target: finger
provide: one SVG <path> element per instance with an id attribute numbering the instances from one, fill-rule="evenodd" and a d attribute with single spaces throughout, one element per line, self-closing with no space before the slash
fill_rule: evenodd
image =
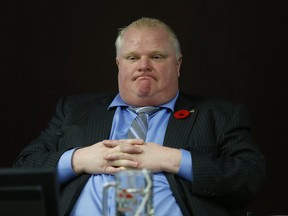
<path id="1" fill-rule="evenodd" d="M 115 147 L 119 145 L 120 145 L 120 141 L 118 140 L 103 140 L 102 142 L 104 146 L 109 147 Z"/>
<path id="2" fill-rule="evenodd" d="M 121 156 L 125 158 L 125 155 L 136 154 L 141 154 L 144 150 L 138 146 L 128 145 L 124 144 L 126 145 L 120 145 L 120 146 L 116 148 L 116 147 L 112 149 L 113 150 L 107 152 L 106 157 L 109 155 L 115 154 L 116 155 Z M 104 158 L 106 159 L 105 156 Z M 121 159 L 123 158 L 118 158 Z"/>
<path id="3" fill-rule="evenodd" d="M 123 160 L 133 160 L 132 156 L 130 154 L 119 152 L 116 152 L 112 153 L 104 155 L 103 159 L 108 161 Z"/>
<path id="4" fill-rule="evenodd" d="M 143 145 L 144 144 L 144 140 L 142 139 L 124 139 L 126 140 L 122 140 L 129 144 L 136 145 Z"/>
<path id="5" fill-rule="evenodd" d="M 128 145 L 121 145 L 120 147 L 120 151 L 124 153 L 133 154 L 139 154 L 143 152 L 143 149 L 139 148 L 138 146 Z"/>
<path id="6" fill-rule="evenodd" d="M 141 139 L 122 139 L 118 140 L 103 140 L 102 143 L 107 147 L 115 147 L 119 145 L 127 144 L 136 145 L 140 145 L 144 144 L 144 141 Z"/>
<path id="7" fill-rule="evenodd" d="M 126 170 L 128 169 L 124 167 L 120 167 L 108 166 L 107 168 L 106 166 L 105 173 L 106 174 L 114 174 L 120 171 Z"/>
<path id="8" fill-rule="evenodd" d="M 122 159 L 121 160 L 117 160 L 109 161 L 107 163 L 108 166 L 118 167 L 133 168 L 137 168 L 139 163 L 135 161 L 130 160 L 126 160 Z"/>

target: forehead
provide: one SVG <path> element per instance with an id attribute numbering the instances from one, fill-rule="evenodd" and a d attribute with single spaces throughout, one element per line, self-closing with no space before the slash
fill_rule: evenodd
<path id="1" fill-rule="evenodd" d="M 130 27 L 123 35 L 122 48 L 126 49 L 129 48 L 145 48 L 150 48 L 154 47 L 158 49 L 160 48 L 165 49 L 169 48 L 172 46 L 168 32 L 163 28 L 159 27 L 144 27 L 138 28 L 134 27 Z"/>

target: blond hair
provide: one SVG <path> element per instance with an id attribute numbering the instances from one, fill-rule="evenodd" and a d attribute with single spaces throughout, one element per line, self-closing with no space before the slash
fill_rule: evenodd
<path id="1" fill-rule="evenodd" d="M 169 35 L 171 43 L 173 46 L 174 47 L 177 59 L 181 57 L 181 51 L 180 44 L 176 35 L 170 26 L 159 20 L 154 18 L 150 18 L 144 17 L 133 22 L 129 25 L 123 28 L 120 28 L 118 32 L 118 36 L 116 39 L 115 43 L 116 51 L 116 55 L 118 56 L 119 51 L 122 45 L 123 40 L 123 36 L 128 29 L 132 27 L 140 29 L 143 28 L 152 28 L 159 27 L 165 29 Z"/>

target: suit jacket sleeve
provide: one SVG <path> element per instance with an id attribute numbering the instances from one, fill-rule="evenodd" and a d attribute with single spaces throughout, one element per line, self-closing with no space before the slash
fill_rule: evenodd
<path id="1" fill-rule="evenodd" d="M 43 131 L 39 137 L 34 140 L 20 152 L 19 156 L 15 159 L 14 166 L 16 167 L 39 168 L 47 167 L 50 168 L 55 168 L 57 164 L 59 159 L 63 153 L 66 149 L 59 147 L 61 137 L 63 136 L 63 131 L 62 131 L 64 119 L 65 119 L 64 98 L 63 98 L 58 101 L 55 113 L 52 118 L 47 129 Z"/>
<path id="2" fill-rule="evenodd" d="M 61 156 L 67 150 L 77 147 L 84 147 L 98 142 L 104 139 L 108 139 L 111 130 L 111 126 L 115 109 L 107 110 L 107 108 L 115 96 L 114 92 L 105 94 L 90 94 L 65 97 L 61 98 L 57 103 L 55 112 L 51 119 L 47 128 L 34 140 L 27 146 L 22 151 L 16 159 L 14 165 L 16 167 L 39 168 L 56 168 L 56 167 Z M 69 215 L 69 213 L 73 207 L 89 177 L 89 174 L 83 174 L 64 184 L 60 189 L 60 215 Z"/>
<path id="3" fill-rule="evenodd" d="M 58 101 L 55 112 L 51 119 L 47 128 L 19 154 L 14 164 L 17 167 L 56 167 L 61 156 L 67 150 L 77 147 L 84 147 L 108 138 L 110 133 L 114 112 L 113 110 L 106 110 L 111 101 L 115 97 L 115 93 L 107 94 L 89 94 L 64 97 Z"/>

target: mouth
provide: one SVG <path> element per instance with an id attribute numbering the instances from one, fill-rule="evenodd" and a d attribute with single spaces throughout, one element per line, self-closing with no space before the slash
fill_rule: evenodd
<path id="1" fill-rule="evenodd" d="M 149 80 L 153 79 L 156 80 L 155 77 L 151 76 L 143 75 L 139 76 L 138 76 L 133 79 L 134 81 L 137 80 Z"/>

